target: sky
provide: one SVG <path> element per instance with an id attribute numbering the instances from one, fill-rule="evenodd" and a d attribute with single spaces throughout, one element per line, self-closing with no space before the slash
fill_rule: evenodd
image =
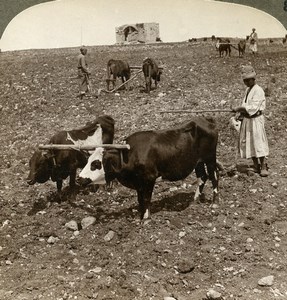
<path id="1" fill-rule="evenodd" d="M 221 36 L 245 38 L 254 26 L 260 38 L 285 37 L 286 30 L 280 22 L 272 16 L 262 11 L 246 6 L 209 0 L 76 0 L 59 0 L 36 5 L 25 10 L 16 16 L 7 26 L 0 41 L 0 49 L 4 51 L 28 49 L 73 47 L 83 45 L 91 46 L 96 45 L 110 45 L 116 43 L 115 27 L 127 24 L 155 22 L 159 23 L 160 37 L 163 42 L 178 42 L 187 40 L 194 37 L 202 37 Z"/>

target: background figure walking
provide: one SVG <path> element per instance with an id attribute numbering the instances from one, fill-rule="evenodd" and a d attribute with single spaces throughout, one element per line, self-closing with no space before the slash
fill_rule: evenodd
<path id="1" fill-rule="evenodd" d="M 241 157 L 247 159 L 252 158 L 255 172 L 259 173 L 263 177 L 268 176 L 268 170 L 266 160 L 266 158 L 269 154 L 269 148 L 265 128 L 265 121 L 263 113 L 266 106 L 266 101 L 264 91 L 255 81 L 256 74 L 252 66 L 243 66 L 242 73 L 242 78 L 245 85 L 247 86 L 241 106 L 233 108 L 233 112 L 239 112 L 242 120 L 240 128 L 239 141 L 239 148 Z"/>
<path id="2" fill-rule="evenodd" d="M 254 28 L 253 27 L 252 32 L 249 37 L 250 43 L 250 50 L 251 50 L 253 55 L 255 55 L 256 54 L 258 50 L 257 48 L 258 36 L 256 32 L 255 33 L 256 29 Z"/>
<path id="3" fill-rule="evenodd" d="M 78 64 L 77 69 L 78 67 L 79 88 L 79 93 L 78 98 L 79 96 L 81 100 L 84 97 L 89 90 L 89 76 L 91 73 L 89 72 L 87 60 L 86 59 L 87 50 L 84 46 L 80 48 L 80 52 L 81 52 L 78 57 Z"/>

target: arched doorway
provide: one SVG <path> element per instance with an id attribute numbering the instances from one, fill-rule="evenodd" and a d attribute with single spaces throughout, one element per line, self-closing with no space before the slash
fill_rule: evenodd
<path id="1" fill-rule="evenodd" d="M 138 33 L 138 31 L 134 26 L 130 26 L 130 25 L 128 26 L 123 30 L 124 34 L 125 41 L 129 41 L 129 36 L 134 35 Z"/>

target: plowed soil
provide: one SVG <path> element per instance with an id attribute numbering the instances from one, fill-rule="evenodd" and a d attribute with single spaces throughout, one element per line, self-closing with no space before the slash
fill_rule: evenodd
<path id="1" fill-rule="evenodd" d="M 259 55 L 253 58 L 248 49 L 244 58 L 239 58 L 236 50 L 232 48 L 231 57 L 221 58 L 210 40 L 191 43 L 88 47 L 88 56 L 91 73 L 92 98 L 77 99 L 78 87 L 76 66 L 79 49 L 36 50 L 0 53 L 0 114 L 0 154 L 1 158 L 0 175 L 0 300 L 55 299 L 163 299 L 168 296 L 180 300 L 188 299 L 197 300 L 207 299 L 207 291 L 212 288 L 220 294 L 221 299 L 249 299 L 256 300 L 287 299 L 287 190 L 286 186 L 287 160 L 287 51 L 280 43 L 267 44 L 259 43 Z M 44 144 L 56 131 L 77 128 L 103 114 L 111 115 L 115 120 L 115 142 L 121 143 L 127 135 L 140 130 L 170 128 L 189 119 L 190 113 L 160 113 L 164 110 L 188 109 L 193 110 L 222 108 L 227 109 L 232 105 L 241 102 L 245 88 L 240 76 L 240 66 L 251 63 L 258 73 L 257 82 L 265 89 L 267 98 L 266 127 L 270 148 L 268 162 L 270 175 L 264 178 L 245 169 L 252 162 L 239 159 L 237 152 L 237 134 L 228 123 L 232 113 L 204 113 L 215 118 L 219 128 L 218 158 L 224 167 L 220 180 L 220 204 L 211 206 L 211 185 L 208 181 L 205 191 L 206 202 L 198 204 L 193 203 L 196 177 L 192 173 L 186 180 L 173 183 L 158 180 L 152 199 L 152 213 L 150 222 L 141 223 L 138 218 L 136 192 L 115 183 L 111 188 L 79 190 L 74 202 L 69 201 L 67 181 L 63 193 L 68 195 L 60 204 L 56 200 L 56 185 L 52 182 L 30 186 L 25 182 L 29 171 L 29 159 L 39 144 Z M 140 66 L 146 56 L 156 59 L 163 68 L 162 78 L 158 88 L 145 94 L 143 74 L 139 74 L 131 83 L 128 91 L 123 90 L 110 94 L 105 93 L 106 65 L 109 58 L 125 59 L 133 66 Z M 87 216 L 95 217 L 95 224 L 74 232 L 64 225 L 73 220 L 79 224 Z M 258 279 L 273 275 L 274 279 L 270 286 L 259 286 Z"/>

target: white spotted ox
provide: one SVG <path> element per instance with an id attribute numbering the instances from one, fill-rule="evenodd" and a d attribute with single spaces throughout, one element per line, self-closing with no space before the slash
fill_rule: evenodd
<path id="1" fill-rule="evenodd" d="M 87 162 L 87 157 L 89 153 L 75 150 L 54 150 L 44 151 L 36 150 L 32 156 L 29 163 L 30 167 L 30 171 L 26 182 L 30 185 L 37 183 L 44 183 L 50 179 L 56 182 L 59 195 L 62 188 L 63 180 L 70 176 L 70 180 L 69 184 L 70 188 L 74 188 L 77 168 L 83 168 Z M 109 116 L 104 115 L 98 117 L 95 121 L 88 123 L 84 127 L 68 131 L 61 131 L 57 133 L 49 140 L 48 144 L 72 144 L 78 146 L 88 146 L 96 144 L 111 143 L 113 142 L 114 134 L 114 120 Z"/>
<path id="2" fill-rule="evenodd" d="M 201 198 L 204 185 L 208 178 L 212 181 L 213 189 L 213 201 L 218 201 L 218 175 L 216 163 L 216 150 L 218 137 L 218 133 L 213 119 L 208 119 L 201 117 L 194 117 L 188 122 L 180 126 L 173 129 L 153 131 L 143 131 L 134 133 L 125 139 L 126 143 L 130 145 L 130 150 L 121 150 L 113 149 L 105 150 L 99 147 L 89 158 L 87 164 L 79 175 L 79 181 L 84 185 L 91 183 L 98 184 L 104 184 L 116 179 L 126 187 L 137 190 L 140 218 L 146 218 L 150 217 L 150 206 L 152 194 L 156 179 L 159 177 L 171 181 L 175 181 L 184 179 L 195 169 L 199 184 L 195 194 L 195 200 L 197 201 Z"/>

